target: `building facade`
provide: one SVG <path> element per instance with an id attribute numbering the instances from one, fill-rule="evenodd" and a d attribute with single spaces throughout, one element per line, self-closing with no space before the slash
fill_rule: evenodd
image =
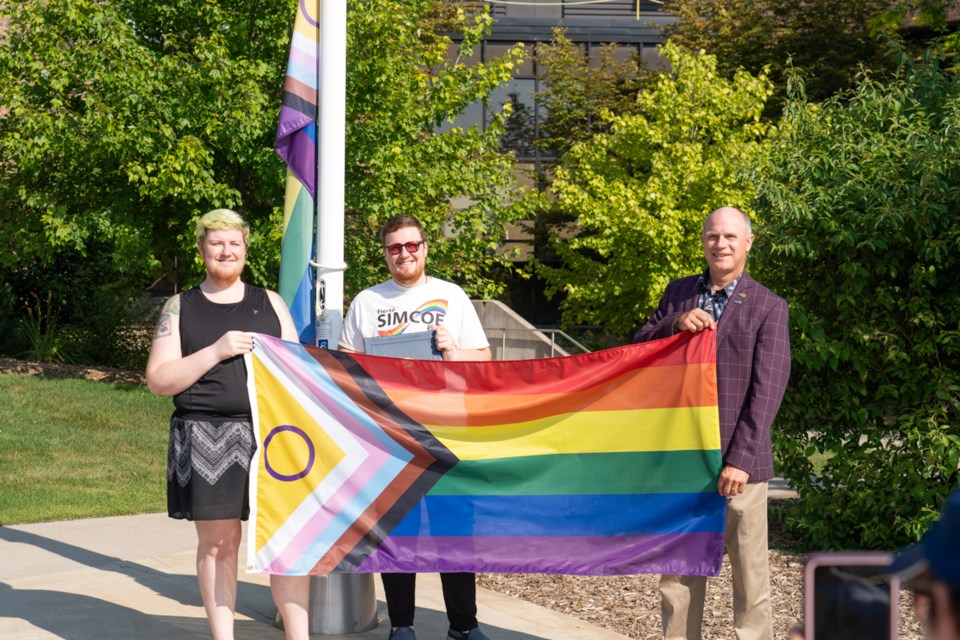
<path id="1" fill-rule="evenodd" d="M 599 59 L 600 45 L 616 44 L 615 57 L 619 60 L 637 59 L 642 67 L 654 69 L 662 65 L 657 46 L 663 42 L 662 27 L 674 21 L 673 17 L 661 11 L 661 3 L 650 0 L 487 0 L 487 4 L 494 21 L 490 34 L 473 54 L 473 61 L 484 61 L 500 57 L 519 42 L 525 45 L 527 54 L 522 64 L 515 69 L 513 79 L 490 95 L 486 104 L 473 104 L 456 122 L 445 126 L 468 127 L 477 124 L 485 127 L 493 113 L 499 113 L 507 102 L 513 103 L 507 134 L 501 141 L 503 147 L 514 152 L 519 163 L 517 180 L 531 187 L 537 179 L 549 173 L 549 166 L 554 160 L 550 153 L 534 144 L 546 113 L 536 98 L 543 88 L 535 54 L 538 44 L 552 42 L 555 28 L 562 27 L 568 40 L 582 47 L 589 60 Z M 542 284 L 535 278 L 517 278 L 508 283 L 508 305 L 537 326 L 556 326 L 560 321 L 556 302 L 544 298 Z M 535 221 L 509 226 L 505 249 L 516 253 L 515 261 L 523 263 L 538 252 L 531 229 Z"/>

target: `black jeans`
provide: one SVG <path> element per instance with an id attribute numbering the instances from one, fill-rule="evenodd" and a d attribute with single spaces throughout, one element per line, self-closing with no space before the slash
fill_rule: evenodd
<path id="1" fill-rule="evenodd" d="M 476 586 L 476 575 L 472 573 L 440 573 L 442 589 L 448 619 L 451 628 L 457 631 L 468 631 L 477 627 Z M 408 573 L 381 573 L 391 627 L 413 626 L 415 607 L 415 588 L 416 574 Z"/>

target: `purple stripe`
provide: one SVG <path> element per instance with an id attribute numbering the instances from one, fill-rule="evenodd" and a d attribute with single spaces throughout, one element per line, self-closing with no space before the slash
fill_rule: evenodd
<path id="1" fill-rule="evenodd" d="M 278 124 L 277 137 L 278 142 L 282 139 L 303 128 L 315 122 L 310 117 L 298 111 L 285 106 L 281 105 Z"/>
<path id="2" fill-rule="evenodd" d="M 276 151 L 286 163 L 310 194 L 316 202 L 316 144 L 312 138 L 301 130 L 297 131 L 295 125 L 308 126 L 315 124 L 306 119 L 306 125 L 302 124 L 305 118 L 299 113 L 282 105 L 276 144 Z"/>
<path id="3" fill-rule="evenodd" d="M 719 573 L 722 559 L 723 533 L 684 533 L 647 536 L 574 537 L 390 537 L 356 569 L 359 573 L 382 572 L 453 572 L 466 571 L 480 573 L 536 573 L 582 575 L 676 574 L 714 576 Z"/>

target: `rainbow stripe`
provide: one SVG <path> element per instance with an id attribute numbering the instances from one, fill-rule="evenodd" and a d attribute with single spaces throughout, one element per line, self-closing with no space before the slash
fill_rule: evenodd
<path id="1" fill-rule="evenodd" d="M 315 13 L 319 8 L 318 3 L 311 3 L 301 0 L 295 21 L 280 113 L 275 148 L 288 167 L 284 205 L 284 223 L 278 291 L 290 309 L 301 342 L 314 344 L 313 280 L 309 263 L 313 252 L 317 170 L 317 112 L 319 77 L 319 27 Z"/>
<path id="2" fill-rule="evenodd" d="M 249 569 L 277 573 L 472 571 L 581 574 L 586 575 L 653 573 L 716 575 L 722 558 L 725 502 L 715 490 L 721 464 L 713 331 L 576 356 L 538 360 L 479 363 L 404 360 L 322 350 L 259 336 L 248 364 L 255 424 L 262 442 L 251 478 L 251 495 L 256 496 L 248 545 Z"/>

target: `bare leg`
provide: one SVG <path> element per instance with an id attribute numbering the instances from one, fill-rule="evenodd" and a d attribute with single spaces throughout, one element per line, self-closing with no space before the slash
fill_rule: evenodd
<path id="1" fill-rule="evenodd" d="M 282 618 L 286 640 L 309 640 L 308 608 L 309 592 L 309 576 L 291 576 L 271 575 L 270 581 L 273 598 Z"/>
<path id="2" fill-rule="evenodd" d="M 199 541 L 197 553 L 197 572 L 201 596 L 211 629 L 213 640 L 234 640 L 234 614 L 236 606 L 238 565 L 238 552 L 241 539 L 241 524 L 239 519 L 224 520 L 195 521 Z"/>

